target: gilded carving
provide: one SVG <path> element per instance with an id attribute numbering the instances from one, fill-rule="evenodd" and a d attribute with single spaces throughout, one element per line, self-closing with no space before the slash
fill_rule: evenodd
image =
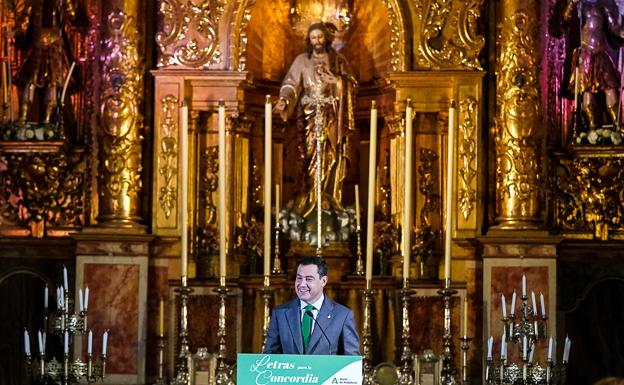
<path id="1" fill-rule="evenodd" d="M 156 35 L 156 40 L 160 53 L 157 66 L 161 68 L 175 65 L 193 68 L 200 68 L 207 67 L 211 64 L 221 62 L 221 53 L 219 44 L 218 27 L 219 21 L 224 9 L 224 0 L 208 1 L 202 1 L 197 4 L 190 0 L 160 0 L 159 14 L 161 18 L 161 29 Z"/>
<path id="2" fill-rule="evenodd" d="M 137 49 L 138 35 L 134 19 L 121 11 L 117 10 L 112 12 L 107 19 L 108 36 L 104 39 L 102 60 L 103 78 L 102 100 L 100 107 L 101 130 L 100 137 L 100 197 L 100 221 L 115 221 L 128 224 L 138 221 L 140 191 L 142 187 L 141 175 L 142 169 L 142 150 L 141 143 L 143 138 L 140 132 L 143 123 L 139 108 L 142 91 L 142 70 Z"/>
<path id="3" fill-rule="evenodd" d="M 391 65 L 392 71 L 406 71 L 407 69 L 405 65 L 405 35 L 404 22 L 402 19 L 402 14 L 396 0 L 384 0 L 383 2 L 387 8 L 389 23 L 389 27 L 391 34 L 390 40 L 391 48 Z"/>
<path id="4" fill-rule="evenodd" d="M 437 278 L 437 269 L 432 268 L 433 261 L 432 258 L 438 237 L 437 230 L 433 230 L 432 219 L 432 214 L 439 209 L 440 200 L 440 196 L 435 190 L 435 186 L 439 183 L 438 174 L 435 169 L 439 157 L 437 153 L 430 149 L 420 149 L 420 163 L 418 167 L 419 180 L 418 187 L 420 193 L 425 199 L 419 214 L 420 222 L 415 231 L 415 239 L 412 251 L 416 256 L 416 260 L 419 267 L 421 278 Z"/>
<path id="5" fill-rule="evenodd" d="M 54 228 L 75 229 L 82 227 L 85 222 L 85 202 L 86 164 L 84 153 L 66 154 L 62 151 L 57 153 L 15 153 L 0 159 L 0 182 L 4 188 L 0 197 L 0 224 L 27 227 L 31 229 L 31 236 L 40 238 L 46 235 L 46 229 Z"/>
<path id="6" fill-rule="evenodd" d="M 178 145 L 176 137 L 177 127 L 176 121 L 174 118 L 174 112 L 178 107 L 178 99 L 173 95 L 166 95 L 161 101 L 163 116 L 161 125 L 162 137 L 160 144 L 160 151 L 158 169 L 159 174 L 163 177 L 158 200 L 166 218 L 169 218 L 176 203 L 177 193 L 177 189 L 174 182 L 178 173 L 177 168 Z"/>
<path id="7" fill-rule="evenodd" d="M 233 57 L 235 61 L 233 67 L 235 70 L 242 71 L 246 70 L 246 55 L 248 38 L 247 33 L 247 28 L 251 19 L 251 11 L 249 8 L 249 1 L 243 0 L 238 7 L 235 17 L 234 27 L 235 29 L 234 36 L 238 36 L 238 39 L 233 39 Z"/>
<path id="8" fill-rule="evenodd" d="M 536 40 L 534 36 L 535 18 L 530 18 L 525 11 L 517 11 L 504 18 L 500 27 L 500 33 L 498 37 L 498 44 L 500 51 L 497 68 L 497 96 L 498 112 L 495 141 L 497 158 L 496 176 L 497 186 L 497 211 L 498 219 L 500 227 L 533 227 L 540 220 L 541 172 L 541 146 L 539 126 L 539 117 L 540 101 L 538 87 L 538 56 Z"/>
<path id="9" fill-rule="evenodd" d="M 472 69 L 481 70 L 482 68 L 479 62 L 479 54 L 485 43 L 484 37 L 479 35 L 477 27 L 480 19 L 483 0 L 468 0 L 460 2 L 449 0 L 414 0 L 415 14 L 417 16 L 415 24 L 415 64 L 420 69 Z"/>
<path id="10" fill-rule="evenodd" d="M 476 200 L 476 191 L 473 187 L 473 181 L 477 173 L 475 168 L 476 158 L 476 151 L 475 130 L 477 101 L 474 97 L 469 97 L 459 103 L 460 111 L 459 133 L 458 137 L 459 141 L 458 145 L 459 153 L 459 164 L 458 171 L 460 178 L 460 184 L 458 191 L 459 208 L 464 219 L 467 220 L 474 208 Z"/>
<path id="11" fill-rule="evenodd" d="M 205 225 L 217 225 L 216 220 L 216 208 L 213 196 L 218 187 L 218 171 L 219 167 L 218 160 L 218 146 L 211 146 L 206 148 L 204 155 L 200 160 L 200 187 L 199 191 L 200 199 L 200 207 L 203 207 L 205 211 Z"/>

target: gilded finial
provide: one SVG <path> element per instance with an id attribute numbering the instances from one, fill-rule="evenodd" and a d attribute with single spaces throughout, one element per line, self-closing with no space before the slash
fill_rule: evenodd
<path id="1" fill-rule="evenodd" d="M 265 97 L 265 102 L 266 104 L 270 104 L 271 102 L 271 95 L 269 94 L 268 93 Z"/>

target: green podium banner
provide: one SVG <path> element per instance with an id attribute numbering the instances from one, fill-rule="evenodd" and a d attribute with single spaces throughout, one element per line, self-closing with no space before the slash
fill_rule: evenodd
<path id="1" fill-rule="evenodd" d="M 362 356 L 312 355 L 259 354 L 247 354 L 239 353 L 237 360 L 237 385 L 263 385 L 306 384 L 331 385 L 362 385 Z"/>

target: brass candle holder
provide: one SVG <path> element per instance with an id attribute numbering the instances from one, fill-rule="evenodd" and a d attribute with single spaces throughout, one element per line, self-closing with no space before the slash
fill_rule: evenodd
<path id="1" fill-rule="evenodd" d="M 408 279 L 404 279 L 403 283 L 403 287 L 400 291 L 402 306 L 402 332 L 401 337 L 402 341 L 401 364 L 399 371 L 399 377 L 398 384 L 403 385 L 414 385 L 413 354 L 411 348 L 411 337 L 409 317 L 409 303 L 410 297 L 414 294 L 414 290 L 409 288 Z"/>
<path id="2" fill-rule="evenodd" d="M 219 343 L 219 348 L 217 356 L 217 360 L 216 377 L 215 381 L 216 385 L 228 385 L 232 381 L 230 368 L 226 361 L 227 352 L 226 341 L 226 301 L 229 290 L 226 286 L 225 276 L 221 276 L 220 279 L 220 285 L 217 291 L 219 295 L 220 301 L 217 336 Z"/>
<path id="3" fill-rule="evenodd" d="M 358 225 L 356 229 L 356 254 L 357 258 L 356 263 L 355 275 L 360 276 L 366 275 L 365 274 L 364 262 L 362 257 L 361 236 L 361 227 Z"/>
<path id="4" fill-rule="evenodd" d="M 187 284 L 187 277 L 182 275 L 181 282 L 181 286 L 174 290 L 179 293 L 180 305 L 180 329 L 178 335 L 179 343 L 179 347 L 175 369 L 175 375 L 171 382 L 172 385 L 191 385 L 191 369 L 189 365 L 189 360 L 193 357 L 189 350 L 188 327 L 188 298 L 193 289 L 189 288 Z"/>
<path id="5" fill-rule="evenodd" d="M 455 378 L 456 370 L 453 355 L 452 330 L 451 327 L 451 305 L 452 297 L 458 292 L 450 287 L 450 280 L 445 280 L 445 287 L 437 292 L 443 297 L 444 305 L 444 323 L 443 346 L 443 351 L 441 355 L 442 362 L 441 365 L 441 384 L 452 384 L 456 383 Z"/>
<path id="6" fill-rule="evenodd" d="M 280 248 L 279 246 L 281 229 L 280 227 L 278 218 L 276 218 L 275 235 L 275 249 L 274 254 L 272 274 L 278 275 L 279 274 L 283 274 L 284 272 L 281 267 L 280 252 Z"/>
<path id="7" fill-rule="evenodd" d="M 268 329 L 270 321 L 271 303 L 272 291 L 270 287 L 270 278 L 268 275 L 264 277 L 264 282 L 262 290 L 263 300 L 264 298 L 263 315 L 263 351 L 266 343 Z"/>
<path id="8" fill-rule="evenodd" d="M 371 287 L 371 283 L 368 279 L 366 283 L 366 288 L 363 292 L 364 296 L 364 311 L 362 331 L 363 366 L 363 385 L 374 385 L 374 370 L 372 362 L 372 342 L 371 319 L 372 315 L 371 310 L 373 301 L 374 291 Z"/>

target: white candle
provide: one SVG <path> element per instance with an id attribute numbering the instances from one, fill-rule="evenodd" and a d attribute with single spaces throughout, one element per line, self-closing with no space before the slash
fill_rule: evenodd
<path id="1" fill-rule="evenodd" d="M 45 330 L 42 334 L 43 351 L 44 352 L 45 352 L 46 346 L 46 333 Z"/>
<path id="2" fill-rule="evenodd" d="M 161 296 L 159 303 L 159 334 L 162 338 L 164 335 L 164 300 Z"/>
<path id="3" fill-rule="evenodd" d="M 226 275 L 226 222 L 225 218 L 226 202 L 226 168 L 226 143 L 225 139 L 226 134 L 225 129 L 225 104 L 223 100 L 219 100 L 218 109 L 218 151 L 219 165 L 218 176 L 219 204 L 218 209 L 219 231 L 219 256 L 220 278 L 222 283 L 224 283 Z"/>
<path id="4" fill-rule="evenodd" d="M 445 284 L 450 286 L 451 276 L 451 265 L 452 261 L 451 252 L 452 222 L 452 198 L 453 190 L 454 168 L 454 138 L 455 116 L 455 108 L 454 101 L 451 101 L 451 104 L 449 108 L 448 123 L 447 154 L 447 175 L 446 182 L 445 205 L 445 210 L 446 214 L 445 219 Z"/>
<path id="5" fill-rule="evenodd" d="M 506 360 L 507 356 L 507 350 L 506 333 L 504 329 L 501 339 L 501 360 Z"/>
<path id="6" fill-rule="evenodd" d="M 539 339 L 539 336 L 538 323 L 536 319 L 534 322 L 534 333 L 536 337 L 536 339 Z"/>
<path id="7" fill-rule="evenodd" d="M 525 335 L 523 336 L 522 359 L 525 360 L 527 359 L 527 348 L 528 350 L 527 336 Z"/>
<path id="8" fill-rule="evenodd" d="M 87 286 L 85 290 L 85 295 L 84 308 L 86 312 L 88 310 L 89 302 L 89 287 Z"/>
<path id="9" fill-rule="evenodd" d="M 411 99 L 407 99 L 406 103 L 405 120 L 405 168 L 404 191 L 404 206 L 403 231 L 402 237 L 403 239 L 403 280 L 406 281 L 409 277 L 409 271 L 411 251 L 411 214 L 412 192 L 412 145 L 413 139 Z"/>
<path id="10" fill-rule="evenodd" d="M 49 291 L 47 283 L 45 286 L 44 293 L 44 308 L 47 309 L 48 307 L 48 303 Z"/>
<path id="11" fill-rule="evenodd" d="M 83 312 L 84 310 L 83 293 L 82 289 L 80 287 L 78 292 L 79 302 L 79 308 L 80 312 Z"/>
<path id="12" fill-rule="evenodd" d="M 372 279 L 373 249 L 374 212 L 375 206 L 376 165 L 377 135 L 377 110 L 375 101 L 372 101 L 372 105 L 370 115 L 370 129 L 369 152 L 368 194 L 367 215 L 367 229 L 365 277 L 367 282 L 367 287 L 370 287 L 370 283 Z"/>
<path id="13" fill-rule="evenodd" d="M 276 184 L 275 189 L 275 217 L 276 225 L 280 224 L 279 223 L 279 215 L 281 203 L 280 186 L 279 184 Z"/>
<path id="14" fill-rule="evenodd" d="M 529 356 L 528 362 L 531 363 L 533 362 L 533 358 L 535 349 L 535 344 L 530 351 Z"/>
<path id="15" fill-rule="evenodd" d="M 467 336 L 468 334 L 468 301 L 466 297 L 465 297 L 463 301 L 463 307 L 462 332 L 462 336 Z"/>
<path id="16" fill-rule="evenodd" d="M 60 295 L 61 290 L 60 287 L 57 286 L 56 289 L 57 307 L 60 309 L 62 307 L 61 300 L 61 293 Z"/>
<path id="17" fill-rule="evenodd" d="M 181 165 L 180 180 L 181 192 L 180 197 L 181 231 L 181 246 L 180 244 L 181 256 L 180 262 L 181 276 L 187 277 L 188 255 L 188 211 L 187 207 L 188 203 L 188 185 L 189 181 L 188 174 L 188 163 L 189 159 L 188 140 L 188 107 L 185 101 L 183 101 L 180 110 L 180 158 Z"/>
<path id="18" fill-rule="evenodd" d="M 89 355 L 93 354 L 92 353 L 92 341 L 93 337 L 92 330 L 89 330 L 88 336 L 87 353 Z"/>
<path id="19" fill-rule="evenodd" d="M 548 362 L 552 361 L 553 343 L 553 338 L 554 337 L 550 336 L 548 345 L 548 349 L 547 360 Z"/>
<path id="20" fill-rule="evenodd" d="M 533 312 L 534 317 L 537 317 L 537 306 L 535 293 L 533 290 L 531 293 L 532 300 L 532 304 Z"/>
<path id="21" fill-rule="evenodd" d="M 108 338 L 108 330 L 106 330 L 103 335 L 102 350 L 102 355 L 104 356 L 106 355 Z"/>
<path id="22" fill-rule="evenodd" d="M 514 289 L 512 296 L 511 306 L 510 311 L 510 315 L 513 317 L 515 313 L 516 297 L 516 293 Z"/>
<path id="23" fill-rule="evenodd" d="M 563 363 L 568 363 L 569 359 L 571 345 L 571 341 L 568 336 L 566 336 L 564 344 L 563 360 Z"/>
<path id="24" fill-rule="evenodd" d="M 67 354 L 69 353 L 69 334 L 67 330 L 64 333 L 64 353 Z"/>
<path id="25" fill-rule="evenodd" d="M 265 130 L 264 153 L 264 233 L 264 276 L 270 276 L 271 245 L 271 205 L 272 167 L 272 106 L 270 98 L 270 95 L 266 95 L 265 108 L 265 115 L 264 126 Z M 278 218 L 276 215 L 276 222 Z"/>
<path id="26" fill-rule="evenodd" d="M 59 288 L 60 298 L 60 305 L 63 309 L 65 305 L 65 301 L 64 292 L 63 288 Z"/>
<path id="27" fill-rule="evenodd" d="M 523 273 L 522 280 L 522 297 L 525 298 L 526 296 L 526 277 Z"/>
<path id="28" fill-rule="evenodd" d="M 43 349 L 43 338 L 41 330 L 39 330 L 38 333 L 38 342 L 39 350 L 40 354 L 43 354 L 44 350 Z"/>
<path id="29" fill-rule="evenodd" d="M 493 338 L 491 335 L 488 339 L 487 358 L 488 360 L 492 360 L 492 354 L 493 342 Z"/>
<path id="30" fill-rule="evenodd" d="M 355 186 L 355 208 L 356 224 L 356 228 L 358 229 L 362 228 L 360 226 L 360 214 L 359 195 L 359 186 L 357 183 Z"/>
<path id="31" fill-rule="evenodd" d="M 68 278 L 67 269 L 64 265 L 63 267 L 63 274 L 64 290 L 67 291 L 68 291 Z"/>
<path id="32" fill-rule="evenodd" d="M 505 319 L 507 318 L 506 309 L 506 302 L 504 294 L 501 295 L 502 309 L 502 318 Z"/>
<path id="33" fill-rule="evenodd" d="M 26 355 L 30 355 L 30 343 L 29 334 L 27 330 L 24 330 L 24 346 Z"/>
<path id="34" fill-rule="evenodd" d="M 544 296 L 542 292 L 540 292 L 540 299 L 541 307 L 542 317 L 544 320 L 547 316 L 544 298 Z"/>

